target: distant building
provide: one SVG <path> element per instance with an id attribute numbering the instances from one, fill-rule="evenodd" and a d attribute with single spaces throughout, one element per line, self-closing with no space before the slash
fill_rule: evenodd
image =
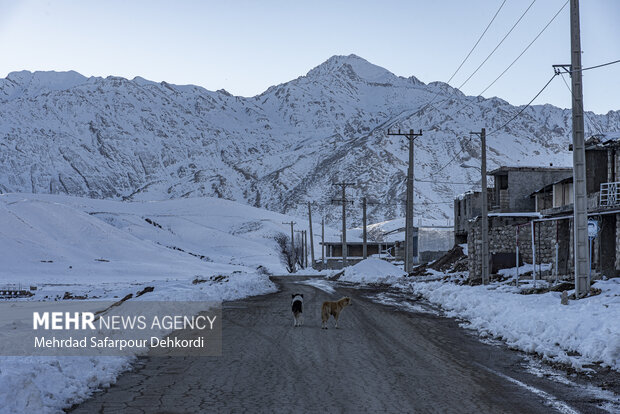
<path id="1" fill-rule="evenodd" d="M 562 167 L 529 167 L 503 166 L 489 172 L 489 176 L 494 178 L 494 187 L 492 200 L 495 202 L 490 206 L 489 210 L 499 212 L 530 212 L 535 210 L 534 201 L 529 197 L 533 192 L 541 188 L 541 186 L 550 184 L 572 176 L 572 168 Z"/>
<path id="2" fill-rule="evenodd" d="M 405 256 L 404 245 L 404 228 L 399 232 L 395 232 L 396 234 L 386 240 L 367 240 L 367 257 L 375 257 L 394 262 L 402 262 Z M 320 267 L 324 268 L 337 269 L 342 267 L 342 240 L 327 240 L 323 245 L 325 249 L 325 265 Z M 356 240 L 352 241 L 347 240 L 347 259 L 348 265 L 354 265 L 363 259 L 363 241 Z M 414 227 L 414 240 L 413 244 L 414 254 L 414 261 L 417 261 L 418 251 L 418 229 Z M 398 236 L 399 234 L 403 236 L 399 240 Z"/>

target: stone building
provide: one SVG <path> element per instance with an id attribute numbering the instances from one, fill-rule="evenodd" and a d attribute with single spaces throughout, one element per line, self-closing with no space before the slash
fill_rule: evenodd
<path id="1" fill-rule="evenodd" d="M 454 244 L 460 244 L 467 243 L 467 237 L 469 226 L 469 221 L 474 218 L 481 215 L 482 203 L 481 191 L 470 191 L 455 198 L 454 203 Z M 487 194 L 488 206 L 493 205 L 493 197 L 494 193 L 493 188 L 488 188 Z"/>
<path id="2" fill-rule="evenodd" d="M 532 167 L 502 166 L 488 173 L 494 178 L 494 184 L 492 200 L 495 202 L 489 208 L 490 211 L 506 212 L 525 212 L 534 211 L 534 200 L 530 199 L 530 194 L 543 186 L 557 181 L 572 176 L 572 168 L 564 167 Z"/>
<path id="3" fill-rule="evenodd" d="M 519 243 L 519 263 L 531 263 L 535 261 L 538 266 L 543 263 L 551 265 L 550 276 L 572 279 L 574 271 L 573 234 L 573 186 L 572 171 L 567 177 L 565 169 L 553 169 L 546 174 L 543 168 L 529 168 L 502 167 L 491 172 L 495 177 L 495 195 L 500 200 L 489 215 L 489 249 L 492 272 L 502 267 L 514 267 L 516 263 L 516 247 Z M 599 231 L 592 241 L 592 268 L 594 277 L 601 274 L 610 277 L 620 276 L 620 133 L 596 135 L 586 141 L 586 184 L 588 196 L 588 217 L 598 225 Z M 481 253 L 480 217 L 469 220 L 468 237 L 470 278 L 480 278 Z M 534 183 L 539 187 L 526 194 L 524 189 L 531 189 Z"/>

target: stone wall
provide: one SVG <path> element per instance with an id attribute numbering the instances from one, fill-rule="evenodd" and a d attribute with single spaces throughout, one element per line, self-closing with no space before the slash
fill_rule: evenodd
<path id="1" fill-rule="evenodd" d="M 517 225 L 519 225 L 519 259 L 524 263 L 532 263 L 532 244 L 530 219 L 519 217 L 511 217 L 499 216 L 497 217 L 489 217 L 489 254 L 500 253 L 507 253 L 516 254 Z M 550 221 L 536 222 L 536 263 L 553 263 L 555 259 L 555 238 L 556 234 L 555 223 Z M 470 279 L 481 279 L 481 219 L 478 218 L 470 223 L 468 242 L 468 252 Z"/>
<path id="2" fill-rule="evenodd" d="M 561 279 L 571 279 L 574 274 L 574 235 L 572 219 L 563 219 L 558 221 L 544 221 L 536 223 L 536 263 L 552 263 L 551 277 L 555 276 L 556 256 L 556 234 L 559 241 L 558 268 L 557 272 Z M 515 228 L 517 224 L 524 224 L 519 231 L 519 254 L 521 263 L 532 263 L 531 230 L 530 218 L 500 217 L 489 217 L 489 254 L 498 253 L 516 254 L 516 239 Z M 593 244 L 593 277 L 597 277 L 602 273 L 609 277 L 620 276 L 620 214 L 615 214 L 615 228 L 609 237 L 603 237 L 601 232 Z M 478 217 L 475 221 L 471 221 L 468 240 L 470 279 L 481 279 L 481 244 L 480 227 L 481 221 Z M 611 254 L 611 261 L 607 260 Z"/>

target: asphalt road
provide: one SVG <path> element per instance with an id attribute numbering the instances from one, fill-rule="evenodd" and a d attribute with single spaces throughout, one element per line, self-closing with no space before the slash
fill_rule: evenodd
<path id="1" fill-rule="evenodd" d="M 282 412 L 327 412 L 506 413 L 599 412 L 595 401 L 584 399 L 560 384 L 522 371 L 522 353 L 483 343 L 458 325 L 456 321 L 433 314 L 404 312 L 394 307 L 375 303 L 367 298 L 377 292 L 339 287 L 332 293 L 301 283 L 301 278 L 273 278 L 280 285 L 281 292 L 223 304 L 223 355 L 219 357 L 145 357 L 140 359 L 134 370 L 121 376 L 115 385 L 70 411 L 74 413 L 109 413 Z M 339 329 L 320 330 L 320 307 L 323 300 L 337 299 L 345 295 L 352 296 L 353 305 L 343 310 Z M 291 293 L 303 293 L 305 301 L 305 325 L 294 329 L 290 307 Z"/>

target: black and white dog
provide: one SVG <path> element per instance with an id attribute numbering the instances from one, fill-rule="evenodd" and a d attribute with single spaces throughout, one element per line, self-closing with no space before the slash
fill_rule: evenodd
<path id="1" fill-rule="evenodd" d="M 294 318 L 294 327 L 301 326 L 303 322 L 302 316 L 303 308 L 303 294 L 292 294 L 292 304 L 291 308 Z"/>

